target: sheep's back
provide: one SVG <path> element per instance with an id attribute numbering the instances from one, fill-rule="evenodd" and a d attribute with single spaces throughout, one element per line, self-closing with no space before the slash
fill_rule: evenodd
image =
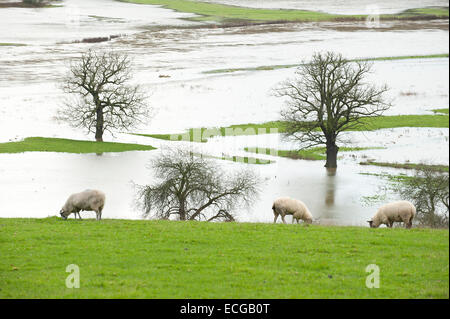
<path id="1" fill-rule="evenodd" d="M 87 190 L 82 192 L 74 194 L 70 197 L 68 201 L 70 200 L 72 205 L 77 208 L 83 210 L 89 210 L 103 206 L 105 201 L 105 196 L 103 192 L 96 190 Z"/>
<path id="2" fill-rule="evenodd" d="M 284 210 L 286 213 L 290 214 L 294 214 L 296 213 L 300 215 L 300 217 L 303 215 L 306 210 L 306 207 L 301 201 L 287 197 L 282 197 L 274 201 L 274 207 Z"/>
<path id="3" fill-rule="evenodd" d="M 408 218 L 412 215 L 414 215 L 414 211 L 415 209 L 413 204 L 407 201 L 396 201 L 398 202 L 394 202 L 383 205 L 378 211 L 377 214 L 384 215 L 388 218 L 390 219 L 403 220 L 404 218 Z"/>

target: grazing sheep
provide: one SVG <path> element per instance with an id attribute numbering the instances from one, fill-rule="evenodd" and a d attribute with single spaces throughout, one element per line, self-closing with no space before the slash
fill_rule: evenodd
<path id="1" fill-rule="evenodd" d="M 391 228 L 394 222 L 403 222 L 406 228 L 411 228 L 413 219 L 416 213 L 416 209 L 414 205 L 407 201 L 399 201 L 395 202 L 389 203 L 380 207 L 372 219 L 368 222 L 371 228 L 376 228 L 383 224 Z"/>
<path id="2" fill-rule="evenodd" d="M 275 224 L 279 214 L 284 224 L 286 219 L 284 219 L 285 215 L 293 215 L 292 224 L 296 219 L 298 224 L 300 219 L 304 220 L 308 224 L 312 223 L 312 219 L 313 219 L 312 215 L 304 203 L 299 200 L 294 199 L 287 197 L 282 197 L 275 200 L 273 204 L 272 208 L 274 215 L 274 222 Z"/>
<path id="3" fill-rule="evenodd" d="M 105 194 L 98 190 L 86 190 L 79 193 L 72 194 L 67 200 L 60 212 L 61 218 L 66 219 L 72 213 L 74 213 L 76 218 L 77 213 L 80 219 L 81 219 L 79 212 L 82 211 L 96 211 L 96 219 L 100 221 L 102 212 L 105 202 Z"/>

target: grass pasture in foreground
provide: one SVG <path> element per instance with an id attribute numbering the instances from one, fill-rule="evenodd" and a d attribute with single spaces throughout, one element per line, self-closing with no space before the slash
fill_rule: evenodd
<path id="1" fill-rule="evenodd" d="M 108 142 L 100 142 L 76 140 L 57 138 L 35 137 L 29 137 L 22 140 L 24 141 L 0 143 L 0 153 L 11 153 L 34 152 L 56 152 L 79 153 L 93 153 L 118 152 L 142 150 L 152 150 L 156 148 L 148 145 L 132 144 Z"/>
<path id="2" fill-rule="evenodd" d="M 0 298 L 382 298 L 449 298 L 449 230 L 386 228 L 311 226 L 277 224 L 188 222 L 133 220 L 63 220 L 52 217 L 43 219 L 0 219 Z M 80 289 L 69 289 L 64 285 L 67 277 L 66 267 L 75 263 L 80 269 Z M 380 269 L 380 289 L 368 289 L 365 285 L 367 273 L 366 266 L 376 264 Z"/>
<path id="3" fill-rule="evenodd" d="M 195 14 L 201 16 L 189 19 L 196 21 L 209 21 L 219 23 L 237 23 L 286 22 L 341 21 L 364 21 L 368 16 L 363 14 L 353 15 L 347 15 L 331 14 L 323 12 L 302 10 L 284 9 L 262 9 L 210 3 L 200 1 L 180 0 L 122 0 L 120 1 L 142 4 L 162 5 L 166 8 L 182 12 Z M 380 20 L 426 19 L 449 18 L 449 11 L 448 7 L 427 7 L 425 8 L 409 9 L 397 14 L 386 14 L 380 15 Z"/>
<path id="4" fill-rule="evenodd" d="M 220 136 L 258 135 L 272 133 L 286 133 L 286 122 L 280 121 L 271 121 L 263 123 L 253 123 L 232 125 L 227 127 L 211 128 L 190 128 L 186 133 L 162 134 L 134 134 L 136 135 L 172 141 L 207 142 L 208 138 Z M 434 115 L 402 115 L 390 116 L 368 117 L 361 120 L 361 124 L 357 127 L 350 131 L 369 131 L 381 129 L 405 127 L 424 127 L 445 128 L 449 128 L 449 116 L 445 114 L 436 114 Z"/>

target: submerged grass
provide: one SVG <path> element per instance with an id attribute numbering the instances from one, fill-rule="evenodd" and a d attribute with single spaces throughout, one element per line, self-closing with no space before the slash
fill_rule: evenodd
<path id="1" fill-rule="evenodd" d="M 42 219 L 22 219 L 14 218 L 0 219 L 0 298 L 165 298 L 182 299 L 228 298 L 449 298 L 449 230 L 420 229 L 347 227 L 286 225 L 281 224 L 230 223 L 130 220 L 63 220 L 53 217 Z M 381 273 L 380 289 L 368 289 L 365 284 L 367 275 L 366 268 L 369 264 L 379 265 Z M 80 268 L 80 289 L 67 289 L 65 283 L 67 276 L 66 267 L 74 263 Z"/>
<path id="2" fill-rule="evenodd" d="M 271 121 L 263 123 L 252 123 L 232 125 L 227 127 L 209 128 L 190 128 L 186 133 L 162 134 L 134 134 L 137 135 L 172 141 L 207 142 L 209 138 L 219 136 L 230 136 L 253 135 L 276 133 L 286 133 L 286 122 L 282 121 Z M 350 131 L 371 131 L 381 129 L 405 127 L 424 127 L 445 128 L 449 128 L 449 116 L 442 114 L 437 114 L 433 115 L 402 115 L 390 116 L 368 117 L 361 119 L 361 124 Z"/>
<path id="3" fill-rule="evenodd" d="M 183 0 L 120 0 L 126 2 L 130 2 L 140 4 L 146 4 L 161 5 L 167 8 L 181 12 L 196 14 L 201 17 L 190 18 L 190 20 L 197 21 L 209 21 L 219 23 L 245 22 L 250 24 L 253 22 L 301 22 L 324 21 L 361 21 L 366 19 L 367 15 L 362 14 L 356 15 L 343 15 L 312 11 L 287 9 L 265 9 L 244 7 L 197 1 Z M 425 19 L 448 18 L 449 14 L 448 7 L 425 7 L 427 8 L 410 9 L 397 14 L 385 14 L 379 16 L 381 20 Z"/>
<path id="4" fill-rule="evenodd" d="M 22 141 L 14 142 L 0 143 L 0 153 L 11 153 L 34 152 L 56 152 L 79 153 L 93 153 L 114 152 L 118 152 L 142 150 L 152 150 L 156 148 L 148 145 L 132 144 L 108 142 L 98 142 L 77 140 L 57 138 L 35 137 L 28 137 Z"/>

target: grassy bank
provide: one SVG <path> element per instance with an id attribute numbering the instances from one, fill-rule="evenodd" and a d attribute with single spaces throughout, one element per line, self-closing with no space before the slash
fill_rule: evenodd
<path id="1" fill-rule="evenodd" d="M 365 162 L 360 162 L 360 165 L 369 165 L 383 167 L 389 167 L 403 169 L 413 169 L 428 168 L 434 171 L 441 172 L 449 172 L 449 166 L 447 165 L 431 165 L 427 164 L 407 163 L 395 163 L 383 162 L 367 161 Z"/>
<path id="2" fill-rule="evenodd" d="M 135 134 L 137 135 L 173 141 L 207 142 L 208 138 L 219 136 L 228 136 L 255 135 L 273 133 L 282 133 L 286 132 L 286 122 L 280 121 L 270 121 L 263 123 L 253 123 L 233 125 L 227 127 L 209 128 L 190 128 L 186 133 L 162 134 Z M 350 131 L 371 131 L 381 129 L 405 127 L 424 127 L 449 128 L 449 115 L 437 114 L 435 115 L 404 115 L 390 116 L 368 117 L 361 120 L 361 124 L 354 128 Z"/>
<path id="3" fill-rule="evenodd" d="M 106 142 L 98 142 L 77 140 L 57 138 L 35 137 L 29 137 L 22 140 L 24 141 L 0 143 L 0 153 L 11 153 L 34 152 L 56 152 L 79 153 L 93 153 L 116 152 L 143 150 L 152 150 L 156 148 L 147 145 L 120 143 Z"/>
<path id="4" fill-rule="evenodd" d="M 287 64 L 283 65 L 269 65 L 253 67 L 232 68 L 224 69 L 217 69 L 205 71 L 202 73 L 207 74 L 212 74 L 229 73 L 247 71 L 267 71 L 288 68 L 299 67 L 301 64 Z M 443 54 L 422 55 L 410 56 L 402 56 L 380 57 L 353 59 L 349 61 L 391 61 L 396 60 L 419 59 L 447 58 L 448 58 L 450 54 L 447 53 Z"/>
<path id="5" fill-rule="evenodd" d="M 0 298 L 381 298 L 449 298 L 449 230 L 413 229 L 373 229 L 362 227 L 336 227 L 271 224 L 106 220 L 101 221 L 47 218 L 43 219 L 0 219 Z M 366 268 L 370 263 L 380 266 L 380 289 L 366 289 Z M 65 285 L 68 264 L 77 264 L 80 270 L 80 289 L 68 289 Z"/>
<path id="6" fill-rule="evenodd" d="M 130 2 L 140 4 L 146 4 L 161 5 L 167 8 L 181 12 L 195 14 L 201 16 L 189 19 L 196 21 L 209 21 L 219 23 L 223 23 L 244 22 L 248 23 L 257 22 L 292 22 L 296 21 L 300 22 L 323 21 L 361 21 L 366 19 L 367 15 L 362 14 L 356 15 L 343 15 L 312 11 L 303 10 L 281 9 L 261 9 L 218 4 L 198 1 L 182 0 L 120 0 L 126 2 Z M 397 14 L 385 14 L 379 16 L 381 20 L 425 19 L 448 18 L 449 14 L 449 7 L 429 7 L 425 8 L 411 9 Z"/>

